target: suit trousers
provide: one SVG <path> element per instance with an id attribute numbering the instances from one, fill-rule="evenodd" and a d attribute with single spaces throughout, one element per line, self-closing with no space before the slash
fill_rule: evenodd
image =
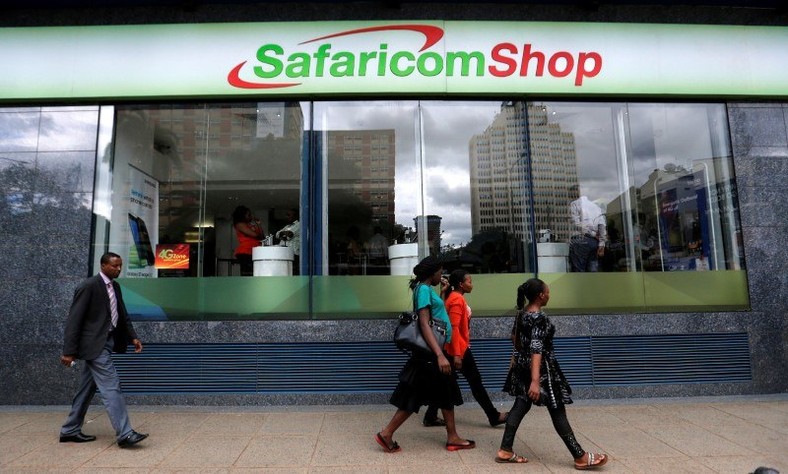
<path id="1" fill-rule="evenodd" d="M 109 419 L 115 431 L 117 441 L 121 440 L 131 433 L 132 429 L 128 415 L 126 404 L 121 390 L 119 378 L 111 357 L 114 341 L 110 335 L 105 345 L 98 357 L 92 360 L 85 360 L 81 372 L 79 388 L 73 400 L 71 410 L 60 432 L 61 435 L 73 435 L 81 431 L 88 408 L 97 390 L 107 411 Z"/>
<path id="2" fill-rule="evenodd" d="M 569 246 L 569 260 L 572 272 L 597 272 L 599 263 L 597 254 L 599 247 L 599 241 L 595 238 L 585 235 L 578 235 L 571 238 Z"/>

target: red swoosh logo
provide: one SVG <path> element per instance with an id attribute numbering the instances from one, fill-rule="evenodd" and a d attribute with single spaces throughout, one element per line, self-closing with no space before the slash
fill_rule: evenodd
<path id="1" fill-rule="evenodd" d="M 240 78 L 240 71 L 247 61 L 243 61 L 231 70 L 227 78 L 229 84 L 235 87 L 249 89 L 269 89 L 289 87 L 296 86 L 302 84 L 297 82 L 289 83 L 259 83 L 246 81 Z"/>
<path id="2" fill-rule="evenodd" d="M 363 28 L 346 31 L 320 37 L 300 43 L 300 45 L 309 43 L 325 39 L 363 33 L 382 31 L 397 31 L 402 30 L 419 32 L 425 36 L 425 43 L 419 51 L 420 52 L 430 47 L 442 39 L 444 32 L 441 28 L 435 26 L 425 25 L 391 25 L 387 26 L 382 26 Z"/>

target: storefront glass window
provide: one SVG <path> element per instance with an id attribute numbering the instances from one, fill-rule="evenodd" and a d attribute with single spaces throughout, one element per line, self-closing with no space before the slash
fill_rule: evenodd
<path id="1" fill-rule="evenodd" d="M 408 304 L 407 280 L 413 265 L 418 262 L 420 242 L 415 219 L 422 214 L 420 151 L 417 101 L 374 101 L 370 102 L 315 102 L 312 136 L 315 182 L 311 188 L 314 213 L 313 220 L 316 238 L 312 243 L 314 258 L 313 279 L 313 310 L 318 317 L 369 315 L 387 315 Z"/>
<path id="2" fill-rule="evenodd" d="M 86 153 L 98 156 L 94 199 L 96 256 L 108 249 L 121 254 L 126 262 L 122 282 L 132 314 L 139 319 L 246 319 L 391 317 L 409 306 L 408 281 L 412 267 L 427 254 L 440 255 L 447 271 L 463 267 L 474 274 L 473 306 L 476 315 L 499 315 L 513 310 L 509 296 L 523 280 L 537 274 L 557 289 L 550 305 L 555 313 L 741 308 L 748 306 L 733 168 L 724 106 L 713 104 L 652 104 L 499 101 L 340 101 L 169 105 L 103 107 L 91 113 L 99 125 L 99 151 L 50 142 L 59 152 L 31 148 L 38 135 L 29 121 L 50 115 L 22 109 L 16 148 L 3 156 L 57 153 L 62 158 Z M 68 119 L 74 137 L 87 140 L 90 120 Z M 245 237 L 237 221 L 259 223 L 260 233 Z M 62 129 L 65 123 L 52 117 L 41 130 Z"/>
<path id="3" fill-rule="evenodd" d="M 426 209 L 430 220 L 435 221 L 435 238 L 430 241 L 431 254 L 440 254 L 446 265 L 446 269 L 463 268 L 474 274 L 524 273 L 533 271 L 529 255 L 530 225 L 527 183 L 526 129 L 522 103 L 498 102 L 423 102 L 421 106 L 424 132 Z"/>
<path id="4" fill-rule="evenodd" d="M 529 136 L 534 183 L 534 213 L 537 226 L 539 272 L 575 290 L 575 298 L 585 306 L 608 310 L 618 307 L 675 308 L 697 305 L 727 305 L 733 308 L 746 301 L 739 221 L 731 153 L 724 106 L 703 104 L 653 104 L 540 102 L 529 105 Z M 728 288 L 725 299 L 703 290 L 711 286 Z M 606 288 L 625 289 L 611 294 L 604 302 L 594 296 Z M 682 275 L 663 276 L 667 272 L 686 272 Z"/>
<path id="5" fill-rule="evenodd" d="M 302 161 L 303 113 L 299 103 L 269 102 L 257 103 L 194 105 L 161 105 L 118 108 L 115 128 L 112 206 L 108 248 L 124 256 L 123 284 L 128 288 L 127 302 L 138 317 L 157 319 L 229 318 L 284 317 L 305 317 L 310 312 L 303 278 L 299 278 L 300 230 L 299 223 Z M 286 263 L 258 250 L 279 254 L 290 252 Z M 260 229 L 259 234 L 247 236 L 239 229 L 253 226 Z M 245 278 L 264 274 L 267 278 Z M 232 278 L 222 279 L 203 278 L 219 276 Z M 279 232 L 287 227 L 291 233 Z"/>

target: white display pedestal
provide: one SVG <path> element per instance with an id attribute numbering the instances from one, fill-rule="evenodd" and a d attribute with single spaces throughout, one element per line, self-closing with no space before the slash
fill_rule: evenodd
<path id="1" fill-rule="evenodd" d="M 253 264 L 253 276 L 291 276 L 293 273 L 293 268 L 294 253 L 292 247 L 280 246 L 264 246 L 253 248 L 252 256 Z"/>
<path id="2" fill-rule="evenodd" d="M 569 251 L 569 245 L 566 243 L 552 243 L 547 242 L 543 243 L 537 243 L 537 251 L 538 267 L 539 273 L 563 273 L 567 272 L 567 266 Z"/>
<path id="3" fill-rule="evenodd" d="M 408 243 L 406 244 L 397 244 L 388 247 L 388 252 L 390 263 L 390 275 L 405 275 L 410 276 L 414 267 L 419 263 L 418 254 L 418 243 Z"/>

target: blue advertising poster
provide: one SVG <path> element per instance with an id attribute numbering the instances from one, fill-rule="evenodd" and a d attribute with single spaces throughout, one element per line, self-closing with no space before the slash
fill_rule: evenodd
<path id="1" fill-rule="evenodd" d="M 705 171 L 701 169 L 681 174 L 672 174 L 659 182 L 657 188 L 657 196 L 659 208 L 659 239 L 662 257 L 661 262 L 663 271 L 713 270 L 709 257 L 710 252 L 708 194 Z"/>

